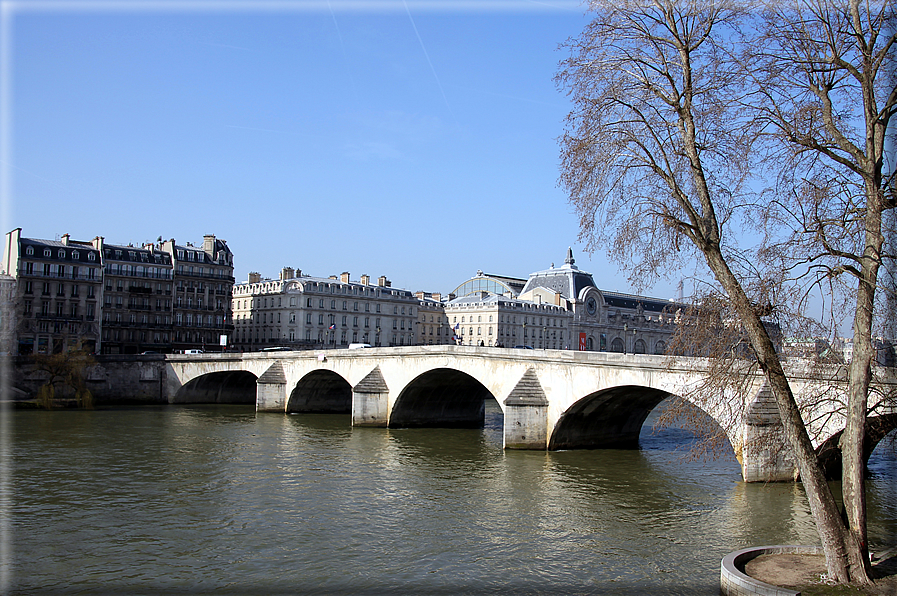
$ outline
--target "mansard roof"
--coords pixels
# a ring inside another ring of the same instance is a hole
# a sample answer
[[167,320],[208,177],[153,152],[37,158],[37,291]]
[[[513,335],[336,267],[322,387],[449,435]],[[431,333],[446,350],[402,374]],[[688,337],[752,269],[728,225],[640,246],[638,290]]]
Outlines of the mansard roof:
[[640,303],[643,311],[658,312],[669,312],[681,308],[686,308],[687,305],[668,300],[648,297],[600,290],[606,304],[611,307],[625,308],[630,309],[637,309]]
[[537,287],[543,287],[557,292],[569,300],[576,300],[581,290],[587,287],[596,287],[591,273],[582,271],[576,266],[572,254],[572,249],[568,248],[567,255],[564,265],[558,268],[553,265],[548,269],[531,273],[521,293],[525,293]]
[[[88,253],[94,253],[98,255],[99,253],[91,243],[87,242],[69,240],[68,245],[61,241],[21,237],[19,240],[22,255],[24,256],[26,247],[30,246],[36,249],[40,247],[41,251],[35,250],[33,255],[28,255],[27,259],[35,259],[42,260],[48,258],[55,261],[59,261],[58,250],[62,249],[66,250],[66,255],[62,260],[71,260],[78,261],[85,260]],[[44,257],[42,251],[46,248],[54,249],[50,257]],[[77,260],[72,256],[75,250],[78,254]]]
[[[171,265],[171,255],[163,251],[154,248],[150,249],[143,247],[108,244],[103,244],[103,248],[106,253],[103,257],[107,260],[123,261],[139,263],[147,263]],[[146,261],[142,258],[147,257]],[[131,252],[134,255],[132,259]],[[116,251],[120,251],[119,255]]]

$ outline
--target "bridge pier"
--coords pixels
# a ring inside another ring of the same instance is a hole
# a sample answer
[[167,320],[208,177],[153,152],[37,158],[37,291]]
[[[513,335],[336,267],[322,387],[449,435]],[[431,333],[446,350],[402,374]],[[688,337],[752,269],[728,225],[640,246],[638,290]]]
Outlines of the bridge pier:
[[280,362],[276,361],[257,379],[256,400],[256,412],[273,412],[284,413],[286,410],[287,396],[287,385],[286,376]]
[[548,437],[547,416],[549,403],[533,368],[529,368],[509,395],[505,400],[503,444],[505,449],[540,450],[548,449]]
[[778,407],[770,389],[764,384],[747,409],[741,446],[737,453],[742,469],[742,474],[744,482],[770,482],[793,481],[797,479],[797,470],[784,436],[784,431]]
[[384,428],[388,426],[389,416],[388,398],[389,391],[378,365],[352,389],[352,426],[380,427]]

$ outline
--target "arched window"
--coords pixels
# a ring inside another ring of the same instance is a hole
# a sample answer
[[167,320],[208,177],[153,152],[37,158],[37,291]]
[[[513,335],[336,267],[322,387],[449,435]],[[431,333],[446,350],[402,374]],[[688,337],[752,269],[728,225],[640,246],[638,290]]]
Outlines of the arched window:
[[661,340],[656,343],[654,353],[660,355],[664,354],[666,350],[666,345],[664,341]]
[[612,341],[611,346],[611,352],[624,353],[624,346],[623,342],[621,338],[617,337]]
[[646,344],[642,339],[638,339],[635,343],[634,348],[634,353],[639,354],[646,354]]

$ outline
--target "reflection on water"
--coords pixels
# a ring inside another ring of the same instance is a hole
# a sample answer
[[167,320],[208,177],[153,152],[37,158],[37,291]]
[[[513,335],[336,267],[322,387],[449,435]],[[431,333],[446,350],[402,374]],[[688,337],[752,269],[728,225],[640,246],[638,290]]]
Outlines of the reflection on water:
[[[501,413],[490,408],[484,430],[351,428],[348,415],[261,415],[242,405],[14,413],[14,593],[164,592],[182,590],[224,593],[399,593],[718,594],[719,561],[725,553],[746,545],[819,542],[799,484],[741,484],[738,465],[731,457],[709,462],[687,460],[679,445],[689,439],[674,429],[656,435],[643,431],[641,451],[504,452],[501,445]],[[876,548],[897,536],[894,452],[880,449],[870,464],[870,538]]]

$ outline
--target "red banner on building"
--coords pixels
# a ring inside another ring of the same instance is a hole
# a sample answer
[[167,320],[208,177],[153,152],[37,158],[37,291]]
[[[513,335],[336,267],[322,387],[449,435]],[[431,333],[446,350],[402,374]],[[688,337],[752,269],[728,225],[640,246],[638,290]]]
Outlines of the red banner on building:
[[586,333],[582,332],[579,335],[579,350],[582,351],[586,351],[587,347]]

